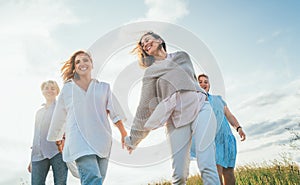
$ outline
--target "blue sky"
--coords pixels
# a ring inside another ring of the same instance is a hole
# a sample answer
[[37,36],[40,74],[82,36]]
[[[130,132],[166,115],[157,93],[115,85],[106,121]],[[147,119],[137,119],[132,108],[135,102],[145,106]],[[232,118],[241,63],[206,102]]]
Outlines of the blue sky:
[[[12,0],[10,1],[0,1],[0,45],[2,64],[2,71],[0,75],[0,82],[3,86],[0,98],[1,125],[0,146],[1,175],[0,184],[15,184],[21,181],[29,181],[29,175],[26,170],[30,157],[30,147],[33,135],[34,116],[36,108],[44,101],[39,88],[41,82],[48,79],[55,79],[62,85],[59,70],[63,61],[69,57],[72,52],[78,49],[87,49],[97,40],[114,29],[126,24],[144,20],[163,21],[179,25],[197,35],[209,48],[214,55],[222,73],[226,91],[225,98],[229,107],[238,119],[248,135],[247,141],[243,143],[238,141],[238,165],[257,161],[270,160],[278,157],[283,152],[289,153],[296,161],[300,161],[290,149],[282,145],[287,143],[290,135],[284,128],[289,127],[298,128],[300,107],[300,61],[300,40],[299,36],[300,30],[300,2],[295,0],[283,1],[278,0],[270,1],[241,1],[235,0],[225,1],[167,0],[121,1],[113,0],[105,3],[100,1],[43,0]],[[117,184],[116,173],[125,184],[142,184],[163,178],[170,179],[170,164],[166,162],[159,165],[142,169],[131,169],[113,164],[110,166],[107,184]],[[162,167],[169,170],[158,173]],[[78,184],[77,180],[71,179],[71,183]],[[197,170],[192,164],[192,172]],[[142,178],[129,178],[136,175]]]

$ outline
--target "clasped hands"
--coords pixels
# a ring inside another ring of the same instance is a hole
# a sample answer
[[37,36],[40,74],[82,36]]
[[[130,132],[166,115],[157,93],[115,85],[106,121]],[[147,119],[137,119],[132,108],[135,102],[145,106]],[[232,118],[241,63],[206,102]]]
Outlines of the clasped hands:
[[126,147],[126,148],[130,155],[132,152],[136,147],[131,144],[131,141],[130,136],[126,136],[122,138],[122,148]]
[[[136,147],[131,144],[130,136],[127,136],[127,133],[124,137],[123,135],[121,140],[122,144],[122,148],[123,150],[125,146],[130,155],[132,152]],[[62,153],[64,147],[65,139],[64,137],[62,140],[60,140],[56,141],[56,144],[59,152]]]

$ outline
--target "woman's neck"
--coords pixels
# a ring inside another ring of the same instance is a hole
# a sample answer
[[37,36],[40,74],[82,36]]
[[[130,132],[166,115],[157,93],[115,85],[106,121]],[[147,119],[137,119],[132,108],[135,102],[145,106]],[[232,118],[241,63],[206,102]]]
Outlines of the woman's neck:
[[74,80],[76,84],[86,91],[87,91],[89,85],[92,79],[91,76],[82,76],[78,79],[76,79]]
[[155,56],[154,55],[155,60],[165,60],[167,57],[167,52],[166,52],[162,49],[160,50],[159,50]]
[[55,100],[55,98],[51,99],[53,98],[49,99],[46,99],[46,107],[48,107],[53,104],[53,103]]
[[91,80],[92,79],[90,75],[86,76],[80,76],[80,78],[79,79],[75,79],[75,81],[80,81],[81,83],[85,83],[89,84]]

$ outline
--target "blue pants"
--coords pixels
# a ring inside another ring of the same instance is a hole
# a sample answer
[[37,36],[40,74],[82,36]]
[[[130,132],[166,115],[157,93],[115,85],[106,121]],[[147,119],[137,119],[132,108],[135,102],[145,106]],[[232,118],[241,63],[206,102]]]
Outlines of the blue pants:
[[79,172],[81,183],[83,185],[102,185],[103,182],[106,175],[106,173],[108,165],[108,158],[101,158],[96,155],[86,155],[88,156],[83,156],[77,159],[76,160],[76,164]]
[[46,178],[50,168],[51,165],[52,167],[54,179],[54,184],[57,185],[66,185],[68,169],[65,162],[62,159],[62,155],[63,154],[59,153],[50,159],[44,159],[40,161],[33,161],[32,163],[31,182],[32,185],[45,185]]

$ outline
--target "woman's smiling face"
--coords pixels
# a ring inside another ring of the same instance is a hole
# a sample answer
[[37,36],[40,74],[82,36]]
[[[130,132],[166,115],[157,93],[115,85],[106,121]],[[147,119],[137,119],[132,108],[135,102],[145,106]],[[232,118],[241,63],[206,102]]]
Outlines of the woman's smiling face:
[[155,54],[160,48],[160,46],[162,42],[160,39],[156,39],[151,35],[145,35],[141,40],[141,46],[144,51],[149,55],[155,56]]
[[91,71],[93,67],[92,62],[90,58],[87,54],[83,53],[78,54],[75,58],[75,69],[76,73],[80,76],[81,75],[91,74]]

